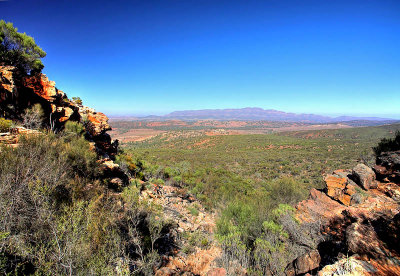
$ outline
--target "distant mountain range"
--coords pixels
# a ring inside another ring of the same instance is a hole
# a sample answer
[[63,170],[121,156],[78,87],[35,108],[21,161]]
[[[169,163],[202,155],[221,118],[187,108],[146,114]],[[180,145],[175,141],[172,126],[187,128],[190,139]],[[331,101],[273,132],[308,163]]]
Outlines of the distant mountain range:
[[[247,107],[249,108],[233,109],[211,109],[195,110],[175,111],[165,115],[161,116],[131,117],[125,117],[125,120],[129,119],[132,120],[205,120],[254,120],[277,121],[293,122],[316,123],[331,123],[338,122],[361,121],[378,121],[383,123],[385,120],[388,123],[399,121],[394,119],[375,117],[361,117],[349,116],[331,117],[313,114],[303,114],[289,113],[272,109],[253,108]],[[123,117],[118,117],[118,119],[124,119]]]

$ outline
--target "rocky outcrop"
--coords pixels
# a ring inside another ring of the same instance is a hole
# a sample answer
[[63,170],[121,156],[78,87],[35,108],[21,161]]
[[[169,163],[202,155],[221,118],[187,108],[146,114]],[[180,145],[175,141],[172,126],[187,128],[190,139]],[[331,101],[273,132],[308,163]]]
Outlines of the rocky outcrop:
[[327,194],[330,197],[334,199],[347,206],[356,201],[355,198],[351,198],[356,194],[356,188],[354,184],[347,176],[343,175],[345,172],[334,172],[334,174],[326,176],[325,179]]
[[16,67],[8,66],[0,66],[0,107],[2,112],[2,116],[18,120],[24,112],[25,109],[30,107],[35,104],[40,104],[44,111],[45,119],[46,124],[56,129],[61,129],[65,122],[69,120],[80,121],[79,107],[69,100],[64,92],[56,88],[54,81],[50,81],[45,74],[28,75],[24,75],[17,71]]
[[[14,66],[0,66],[0,116],[18,121],[22,121],[22,117],[26,109],[36,104],[40,104],[44,112],[44,125],[56,132],[62,130],[66,122],[71,121],[79,122],[83,124],[87,132],[85,137],[94,144],[94,148],[100,157],[101,167],[104,168],[104,176],[110,178],[111,186],[120,187],[128,183],[128,177],[113,161],[118,151],[118,141],[113,141],[107,131],[112,129],[108,123],[108,118],[105,114],[98,112],[91,108],[80,105],[70,100],[65,93],[57,88],[55,82],[49,80],[47,76],[43,74],[27,75],[21,73]],[[18,137],[18,133],[13,133],[8,136],[4,135],[0,139],[7,140],[9,144],[17,143]]]
[[[296,207],[296,216],[302,222],[321,221],[321,229],[322,241],[315,249],[304,255],[297,258],[292,265],[296,269],[294,275],[302,274],[310,272],[314,269],[319,271],[317,275],[337,275],[341,273],[348,273],[348,275],[384,275],[399,275],[400,265],[400,182],[376,181],[374,170],[360,163],[351,171],[339,170],[325,177],[326,186],[325,190],[311,190],[309,199],[299,203]],[[393,153],[384,153],[376,160],[381,160],[380,165],[387,171],[394,172],[397,155]]]

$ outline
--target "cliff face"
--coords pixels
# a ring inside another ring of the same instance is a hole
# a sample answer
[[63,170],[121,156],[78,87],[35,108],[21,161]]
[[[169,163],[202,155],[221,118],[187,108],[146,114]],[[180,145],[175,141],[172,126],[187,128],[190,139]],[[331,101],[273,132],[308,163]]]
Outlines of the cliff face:
[[44,124],[55,132],[61,131],[67,121],[74,121],[82,123],[85,127],[86,131],[86,139],[93,143],[94,147],[100,158],[104,172],[107,177],[115,178],[114,182],[124,186],[128,181],[128,177],[119,169],[118,165],[113,163],[118,150],[118,140],[113,141],[107,131],[112,129],[108,123],[108,118],[105,114],[98,112],[91,108],[80,105],[70,100],[64,92],[56,88],[54,81],[50,81],[47,76],[43,74],[39,74],[31,76],[22,74],[13,66],[0,66],[0,111],[2,116],[14,120],[21,121],[25,110],[30,107],[36,104],[40,104],[44,112]]
[[312,264],[313,272],[319,275],[336,275],[340,272],[345,272],[349,275],[400,275],[400,187],[398,166],[400,165],[400,152],[387,152],[377,157],[377,165],[373,169],[359,163],[353,170],[339,170],[325,177],[326,189],[321,191],[313,189],[308,200],[301,202],[296,206],[298,219],[303,222],[312,221],[320,221],[323,240],[314,251],[320,258],[305,258]]

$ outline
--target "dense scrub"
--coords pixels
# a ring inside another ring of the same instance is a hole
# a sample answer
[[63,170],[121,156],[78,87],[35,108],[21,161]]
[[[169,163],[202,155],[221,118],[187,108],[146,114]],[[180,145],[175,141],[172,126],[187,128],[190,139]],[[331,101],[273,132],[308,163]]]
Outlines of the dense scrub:
[[400,150],[400,131],[397,131],[394,138],[383,138],[375,148],[374,146],[374,151],[377,156],[383,152]]
[[264,274],[268,271],[278,275],[284,273],[285,266],[301,253],[315,245],[319,225],[299,225],[293,217],[293,206],[307,196],[310,188],[323,188],[322,175],[344,167],[352,167],[358,162],[370,162],[374,158],[372,148],[381,138],[390,136],[400,125],[337,130],[285,132],[279,135],[243,135],[187,137],[175,134],[158,136],[147,141],[127,144],[125,148],[125,157],[119,160],[134,175],[150,182],[167,183],[184,187],[202,201],[205,206],[220,212],[217,230],[219,241],[224,249],[224,255],[220,263],[231,270],[241,266],[256,274]]
[[106,179],[102,178],[95,153],[91,151],[89,143],[80,135],[79,125],[69,125],[66,132],[56,136],[52,134],[43,134],[31,137],[22,137],[17,148],[1,146],[0,151],[0,239],[0,274],[14,273],[18,274],[61,275],[104,275],[129,273],[151,275],[154,267],[159,261],[160,239],[164,237],[171,225],[163,220],[158,207],[139,200],[139,190],[134,186],[129,186],[120,194],[113,193],[107,188]]

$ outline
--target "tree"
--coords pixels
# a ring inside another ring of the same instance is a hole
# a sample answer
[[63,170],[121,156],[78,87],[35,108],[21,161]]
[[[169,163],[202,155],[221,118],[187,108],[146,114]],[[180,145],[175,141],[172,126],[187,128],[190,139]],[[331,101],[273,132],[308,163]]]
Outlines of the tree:
[[7,24],[4,20],[0,20],[0,64],[8,65],[12,65],[23,71],[28,74],[36,73],[40,72],[44,67],[40,59],[46,56],[46,54],[35,42],[34,38],[30,36],[25,33],[19,33],[17,28],[14,27],[12,23],[8,22]]

